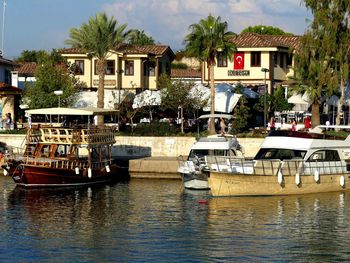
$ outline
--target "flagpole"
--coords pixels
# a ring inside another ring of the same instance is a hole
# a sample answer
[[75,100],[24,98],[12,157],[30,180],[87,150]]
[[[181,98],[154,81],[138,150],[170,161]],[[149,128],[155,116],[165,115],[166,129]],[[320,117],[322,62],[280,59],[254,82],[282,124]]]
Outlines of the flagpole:
[[3,10],[2,25],[2,33],[1,48],[1,55],[4,56],[4,37],[5,21],[5,16],[6,4],[6,0],[4,0],[3,3]]

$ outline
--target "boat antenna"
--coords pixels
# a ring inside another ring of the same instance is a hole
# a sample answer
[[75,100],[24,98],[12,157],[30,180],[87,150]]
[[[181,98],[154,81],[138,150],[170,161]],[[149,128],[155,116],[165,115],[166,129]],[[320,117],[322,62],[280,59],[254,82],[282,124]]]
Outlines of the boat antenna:
[[6,4],[6,0],[4,0],[3,3],[3,9],[2,24],[2,33],[1,48],[1,53],[0,55],[3,56],[4,54],[4,38],[5,22],[5,18]]

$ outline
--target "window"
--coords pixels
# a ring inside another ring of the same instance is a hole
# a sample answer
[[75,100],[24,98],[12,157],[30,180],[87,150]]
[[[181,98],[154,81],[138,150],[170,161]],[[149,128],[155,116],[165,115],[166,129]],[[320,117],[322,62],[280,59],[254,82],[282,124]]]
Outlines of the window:
[[287,56],[287,66],[290,67],[292,66],[293,54],[289,53]]
[[115,75],[115,61],[113,60],[107,60],[106,67],[106,75]]
[[155,76],[155,62],[154,61],[150,61],[149,64],[149,76]]
[[158,67],[158,75],[160,76],[163,72],[163,67],[162,62],[159,62],[158,65],[159,69]]
[[278,65],[278,55],[277,57],[278,53],[277,52],[273,52],[273,57],[274,67],[277,67]]
[[132,60],[126,60],[125,63],[125,75],[132,76],[130,75],[134,75],[134,61]]
[[217,63],[218,67],[227,67],[227,57],[226,55],[222,53],[218,53],[217,56]]
[[251,52],[251,67],[260,67],[261,65],[261,52]]
[[76,75],[84,75],[84,60],[75,60],[74,65],[75,65],[74,70]]
[[308,160],[309,162],[330,161],[340,161],[340,158],[338,152],[335,150],[321,150],[317,151],[310,156]]
[[284,62],[285,54],[284,53],[280,53],[280,59],[279,64],[281,68],[284,68]]
[[[113,60],[107,60],[106,63],[105,74],[108,75],[115,75],[115,61]],[[95,60],[94,63],[94,74],[97,75],[98,75],[97,70],[97,60]]]

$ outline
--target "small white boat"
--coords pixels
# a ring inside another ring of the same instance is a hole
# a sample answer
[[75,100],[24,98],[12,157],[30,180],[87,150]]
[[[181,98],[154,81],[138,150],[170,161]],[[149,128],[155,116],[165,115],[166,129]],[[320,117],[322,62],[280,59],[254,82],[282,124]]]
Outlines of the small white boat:
[[208,173],[209,169],[208,165],[209,159],[214,156],[235,157],[242,156],[242,153],[240,151],[240,146],[237,139],[231,135],[232,136],[211,135],[213,136],[203,137],[194,143],[186,160],[180,158],[180,165],[177,171],[181,174],[184,186],[186,189],[205,190],[209,190],[208,181]]
[[253,160],[217,157],[209,164],[210,172],[208,181],[212,196],[253,196],[276,195],[283,195],[317,193],[337,191],[342,191],[350,189],[350,135],[345,139],[336,138],[322,133],[322,129],[339,128],[350,130],[350,126],[318,126],[311,132],[274,131],[269,134],[261,145],[260,149]]

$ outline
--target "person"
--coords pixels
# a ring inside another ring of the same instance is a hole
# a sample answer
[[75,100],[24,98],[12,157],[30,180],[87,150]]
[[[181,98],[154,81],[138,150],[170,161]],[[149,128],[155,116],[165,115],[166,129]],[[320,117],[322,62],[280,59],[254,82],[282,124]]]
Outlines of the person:
[[9,129],[11,128],[12,120],[11,113],[7,113],[5,119],[5,129]]
[[270,122],[270,130],[275,130],[276,128],[275,120],[274,117],[271,117]]
[[304,121],[305,130],[308,131],[309,131],[309,130],[311,127],[311,121],[309,117],[310,116],[306,116],[306,117]]
[[221,135],[224,135],[225,134],[226,126],[225,122],[223,118],[220,118],[220,123]]
[[297,125],[297,123],[295,119],[292,120],[292,125],[291,129],[292,131],[296,131]]

